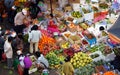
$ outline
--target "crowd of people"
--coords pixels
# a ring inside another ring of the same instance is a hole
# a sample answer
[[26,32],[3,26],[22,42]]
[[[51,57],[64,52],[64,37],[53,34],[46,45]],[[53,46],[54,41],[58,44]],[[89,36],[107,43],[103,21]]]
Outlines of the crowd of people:
[[[50,14],[43,13],[47,11],[44,1],[45,0],[31,0],[25,3],[23,7],[20,7],[14,4],[15,1],[13,0],[1,0],[0,3],[0,22],[3,22],[3,19],[6,18],[8,22],[14,25],[12,29],[15,31],[16,35],[15,37],[9,36],[7,35],[3,32],[0,33],[0,62],[7,62],[7,65],[8,69],[13,69],[13,60],[14,62],[13,56],[14,54],[18,54],[14,57],[17,57],[18,62],[17,66],[21,67],[23,71],[23,74],[21,75],[29,75],[29,70],[32,65],[32,62],[30,58],[30,54],[31,54],[35,55],[37,59],[36,62],[36,67],[39,69],[47,69],[49,68],[49,64],[47,59],[44,56],[44,55],[39,52],[38,45],[38,41],[39,43],[41,36],[42,38],[42,34],[37,25],[33,22],[37,19],[41,21],[42,19],[48,26],[49,24],[56,25],[57,23],[56,17],[55,19],[53,15],[53,14],[48,13]],[[74,69],[72,65],[69,61],[70,61],[70,56],[66,57],[65,62],[63,65],[63,71],[65,75],[73,75],[74,73]],[[30,43],[29,48],[30,46],[29,51],[27,54],[24,54],[24,51],[23,51],[25,47],[24,46],[23,36],[24,34],[23,30],[30,25],[32,25],[28,33],[29,34],[28,41]],[[18,13],[18,11],[20,8],[21,10]],[[35,48],[34,50],[34,46],[35,44]],[[43,3],[44,5],[42,5]],[[14,68],[15,70],[15,67]]]

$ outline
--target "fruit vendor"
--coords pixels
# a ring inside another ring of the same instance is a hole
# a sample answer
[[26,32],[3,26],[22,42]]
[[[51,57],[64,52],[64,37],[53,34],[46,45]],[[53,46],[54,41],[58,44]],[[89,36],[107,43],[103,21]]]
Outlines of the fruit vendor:
[[43,56],[44,55],[39,52],[36,52],[35,54],[37,58],[36,65],[38,69],[42,69],[50,67],[49,66],[48,60]]
[[74,75],[74,70],[73,66],[70,62],[70,56],[67,56],[65,60],[65,63],[63,65],[63,73],[66,75]]

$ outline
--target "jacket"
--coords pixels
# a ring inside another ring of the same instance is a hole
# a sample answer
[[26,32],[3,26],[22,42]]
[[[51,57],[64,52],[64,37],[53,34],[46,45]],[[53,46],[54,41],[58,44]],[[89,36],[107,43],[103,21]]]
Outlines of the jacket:
[[29,56],[25,56],[24,59],[24,67],[26,68],[30,68],[32,66],[32,62]]
[[35,42],[39,42],[40,38],[41,38],[41,34],[40,30],[32,30],[29,34],[29,36],[28,41]]
[[8,42],[8,40],[6,40],[4,46],[4,51],[5,53],[7,58],[12,58],[13,56],[13,52],[12,48],[11,43]]

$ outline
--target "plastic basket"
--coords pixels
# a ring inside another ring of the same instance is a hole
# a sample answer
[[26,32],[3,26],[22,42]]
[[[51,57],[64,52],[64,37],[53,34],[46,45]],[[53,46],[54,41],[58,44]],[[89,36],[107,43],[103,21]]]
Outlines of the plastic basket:
[[92,60],[96,62],[100,60],[105,60],[105,56],[103,56],[101,51],[97,51],[88,55],[90,56],[95,54],[99,54],[99,57],[97,57],[93,59]]

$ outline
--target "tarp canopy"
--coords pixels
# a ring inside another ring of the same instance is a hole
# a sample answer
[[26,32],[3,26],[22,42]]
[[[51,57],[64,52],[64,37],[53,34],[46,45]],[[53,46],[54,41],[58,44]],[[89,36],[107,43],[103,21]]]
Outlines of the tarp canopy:
[[108,31],[108,32],[112,34],[118,38],[120,39],[120,15],[114,24]]

